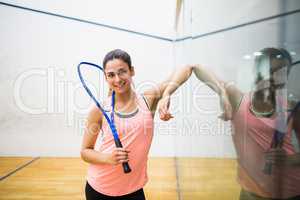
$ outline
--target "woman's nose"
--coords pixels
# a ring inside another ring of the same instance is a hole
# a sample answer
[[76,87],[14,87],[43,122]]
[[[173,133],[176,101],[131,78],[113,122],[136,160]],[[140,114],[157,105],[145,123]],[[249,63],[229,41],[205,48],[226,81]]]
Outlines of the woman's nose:
[[117,73],[115,76],[115,81],[118,82],[122,79],[120,77]]

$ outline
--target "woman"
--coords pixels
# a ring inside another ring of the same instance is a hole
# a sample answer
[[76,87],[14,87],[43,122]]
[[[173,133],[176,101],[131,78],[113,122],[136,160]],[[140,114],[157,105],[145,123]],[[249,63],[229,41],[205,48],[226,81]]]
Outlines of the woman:
[[[105,78],[109,88],[115,92],[115,122],[123,148],[116,148],[112,134],[108,124],[100,110],[95,105],[90,111],[88,115],[82,143],[81,155],[82,159],[90,164],[88,171],[86,187],[86,200],[103,199],[124,199],[141,200],[145,199],[143,188],[148,179],[147,174],[147,161],[149,149],[151,145],[153,134],[153,118],[156,110],[157,104],[163,93],[168,83],[168,80],[160,84],[155,88],[146,91],[142,94],[137,94],[132,87],[132,78],[135,74],[134,68],[131,64],[131,58],[125,51],[117,49],[108,53],[105,57],[103,63]],[[95,144],[99,134],[101,129],[103,141],[99,149],[95,149]],[[175,82],[183,82],[182,78],[187,76],[180,71],[175,73]],[[121,164],[128,161],[132,171],[129,173],[124,173]],[[111,96],[105,102],[110,106]]]

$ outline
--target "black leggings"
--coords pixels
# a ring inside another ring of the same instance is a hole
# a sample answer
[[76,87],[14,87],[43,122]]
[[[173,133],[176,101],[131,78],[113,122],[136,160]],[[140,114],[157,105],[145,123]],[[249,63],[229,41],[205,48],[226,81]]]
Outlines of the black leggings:
[[108,196],[100,193],[94,190],[88,183],[86,183],[85,192],[86,200],[145,200],[145,196],[144,193],[143,188],[142,188],[137,191],[126,195],[120,196]]

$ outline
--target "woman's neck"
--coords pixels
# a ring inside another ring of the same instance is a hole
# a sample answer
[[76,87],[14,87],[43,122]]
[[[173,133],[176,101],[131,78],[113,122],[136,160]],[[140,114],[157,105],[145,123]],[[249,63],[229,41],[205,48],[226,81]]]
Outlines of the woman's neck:
[[126,103],[130,101],[134,96],[135,98],[135,94],[131,89],[127,91],[122,93],[117,93],[115,94],[116,100],[118,103]]
[[136,96],[135,92],[131,90],[130,90],[126,92],[119,94],[121,93],[116,93],[115,99],[116,97],[116,103],[115,108],[117,111],[124,112],[129,112],[136,108],[135,100]]
[[268,116],[272,115],[275,111],[274,103],[271,96],[265,97],[262,95],[257,93],[253,93],[251,96],[251,105],[250,109],[257,114],[265,115]]

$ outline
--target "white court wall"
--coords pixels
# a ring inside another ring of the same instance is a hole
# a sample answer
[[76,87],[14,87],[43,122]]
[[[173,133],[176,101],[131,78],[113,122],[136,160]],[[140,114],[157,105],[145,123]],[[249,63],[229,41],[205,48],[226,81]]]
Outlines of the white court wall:
[[[55,17],[8,7],[0,6],[1,19],[6,19],[0,21],[1,30],[0,34],[1,52],[1,71],[0,78],[1,82],[0,125],[0,155],[29,156],[79,156],[84,121],[90,102],[88,97],[82,89],[77,75],[76,66],[81,61],[88,61],[100,64],[105,54],[110,50],[117,48],[126,49],[131,55],[136,71],[135,83],[137,90],[141,91],[147,87],[164,79],[171,73],[173,67],[171,43],[159,40],[108,29]],[[89,78],[96,89],[100,90],[98,82],[104,83],[102,78],[90,73]],[[165,155],[173,151],[173,142],[165,142]],[[169,136],[160,136],[156,131],[156,141],[171,141]]]
[[[250,90],[251,76],[251,67],[253,63],[253,52],[267,46],[276,46],[281,43],[280,18],[196,39],[191,39],[180,42],[169,42],[77,22],[0,5],[1,26],[0,39],[1,44],[0,65],[2,70],[0,74],[0,89],[1,93],[0,106],[0,156],[79,156],[79,152],[85,118],[91,102],[83,90],[77,76],[76,65],[83,60],[100,64],[106,52],[115,48],[126,49],[131,55],[136,71],[135,83],[137,91],[141,91],[167,77],[174,68],[190,63],[201,63],[211,69],[222,79],[236,83],[245,91]],[[80,6],[85,8],[89,4],[82,5],[77,2],[72,8],[62,7],[55,1],[47,1],[43,4],[32,1],[7,1],[7,2],[89,20],[171,38],[175,35],[179,38],[186,36],[196,36],[204,33],[280,13],[281,9],[278,1],[273,1],[272,6],[264,1],[252,1],[251,5],[232,0],[221,6],[217,1],[186,1],[178,32],[172,30],[173,24],[172,15],[157,9],[155,16],[148,10],[144,12],[139,11],[139,17],[136,18],[122,10],[115,15],[107,11],[105,15],[98,15],[94,6],[89,6],[91,11],[81,13]],[[166,123],[156,118],[155,135],[151,149],[150,156],[189,156],[212,157],[236,157],[231,138],[230,124],[217,119],[220,109],[217,96],[209,89],[201,84],[193,77],[174,94],[171,108],[176,118]],[[106,93],[98,83],[104,84],[104,79],[89,71],[88,76],[95,91],[100,91],[99,96],[103,97]],[[168,10],[169,2],[160,6]],[[126,16],[121,24],[120,15]],[[230,12],[234,9],[239,12]],[[65,5],[69,1],[63,1]]]
[[163,37],[174,37],[174,32],[173,28],[175,15],[175,9],[176,3],[172,0],[153,0],[149,1],[133,0],[128,0],[124,1],[116,0],[97,1],[91,0],[80,1],[68,0],[48,0],[42,1],[28,0],[24,1],[20,0],[6,0],[3,2],[13,4],[38,10],[57,14],[86,20],[96,22],[102,24],[149,34],[154,34]]

